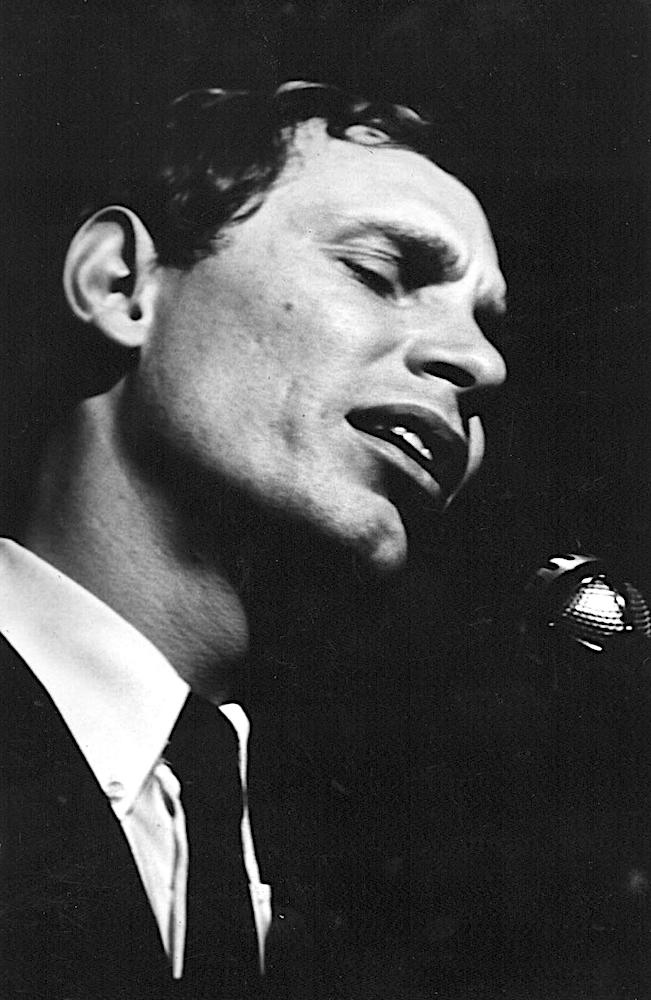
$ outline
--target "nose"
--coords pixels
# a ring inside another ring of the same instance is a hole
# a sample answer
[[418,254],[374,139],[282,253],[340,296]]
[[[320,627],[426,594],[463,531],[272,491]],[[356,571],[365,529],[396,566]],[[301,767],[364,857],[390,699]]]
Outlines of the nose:
[[407,359],[408,368],[415,374],[443,379],[466,394],[499,387],[506,379],[506,364],[500,352],[485,336],[475,319],[471,317],[463,320],[459,319],[453,322],[431,324],[427,332],[417,336],[411,343]]

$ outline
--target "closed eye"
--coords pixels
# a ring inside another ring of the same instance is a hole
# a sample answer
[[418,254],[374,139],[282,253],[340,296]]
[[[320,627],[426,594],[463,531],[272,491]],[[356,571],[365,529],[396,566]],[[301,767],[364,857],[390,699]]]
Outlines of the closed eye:
[[432,241],[426,244],[421,240],[404,236],[395,236],[391,241],[395,248],[395,253],[375,253],[346,256],[338,258],[361,282],[378,295],[397,298],[408,295],[422,288],[445,284],[459,280],[465,271],[454,249],[442,241]]
[[341,258],[342,262],[355,276],[358,280],[376,294],[386,298],[390,297],[395,295],[397,291],[395,281],[391,279],[388,275],[362,264],[357,260]]

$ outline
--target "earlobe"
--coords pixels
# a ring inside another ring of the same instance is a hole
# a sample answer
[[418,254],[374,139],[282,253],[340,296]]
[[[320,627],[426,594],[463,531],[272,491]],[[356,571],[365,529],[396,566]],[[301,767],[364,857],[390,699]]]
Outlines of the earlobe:
[[83,224],[72,240],[64,265],[63,282],[67,300],[74,314],[84,322],[91,323],[116,343],[129,348],[140,347],[146,339],[153,323],[157,283],[155,271],[156,253],[150,234],[138,216],[129,209],[121,206],[112,206],[98,212]]

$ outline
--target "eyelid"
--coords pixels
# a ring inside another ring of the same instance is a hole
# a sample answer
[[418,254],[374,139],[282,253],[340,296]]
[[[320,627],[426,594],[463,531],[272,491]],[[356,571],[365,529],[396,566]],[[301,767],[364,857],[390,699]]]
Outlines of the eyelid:
[[[373,291],[387,298],[399,291],[398,284],[399,273],[391,276],[384,274],[381,268],[377,269],[368,263],[368,257],[359,260],[353,255],[339,258],[348,269],[355,274],[358,280],[369,287]],[[398,266],[396,261],[393,266]]]
[[402,255],[398,250],[388,249],[372,246],[358,246],[354,245],[339,248],[338,255],[341,259],[352,259],[361,263],[367,260],[373,262],[386,263],[392,266],[399,267],[402,261]]

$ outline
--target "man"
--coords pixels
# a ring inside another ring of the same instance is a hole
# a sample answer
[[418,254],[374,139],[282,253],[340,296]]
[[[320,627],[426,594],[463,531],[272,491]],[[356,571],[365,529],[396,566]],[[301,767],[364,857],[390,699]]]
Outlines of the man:
[[403,566],[426,500],[430,517],[443,510],[482,461],[483,437],[478,411],[484,394],[504,380],[503,358],[481,332],[480,315],[504,309],[504,284],[486,219],[470,191],[427,158],[430,132],[414,112],[348,97],[334,88],[289,83],[272,95],[199,91],[177,101],[165,130],[166,146],[153,183],[90,216],[73,238],[64,267],[65,296],[78,321],[125,352],[124,373],[108,391],[82,401],[49,436],[22,541],[3,543],[0,583],[5,704],[2,956],[7,997],[251,996],[273,980],[279,996],[309,996],[318,989],[306,973],[273,972],[272,898],[259,870],[246,797],[247,717],[228,700],[229,680],[268,626],[278,538],[309,564],[321,545],[353,554],[379,575]]

